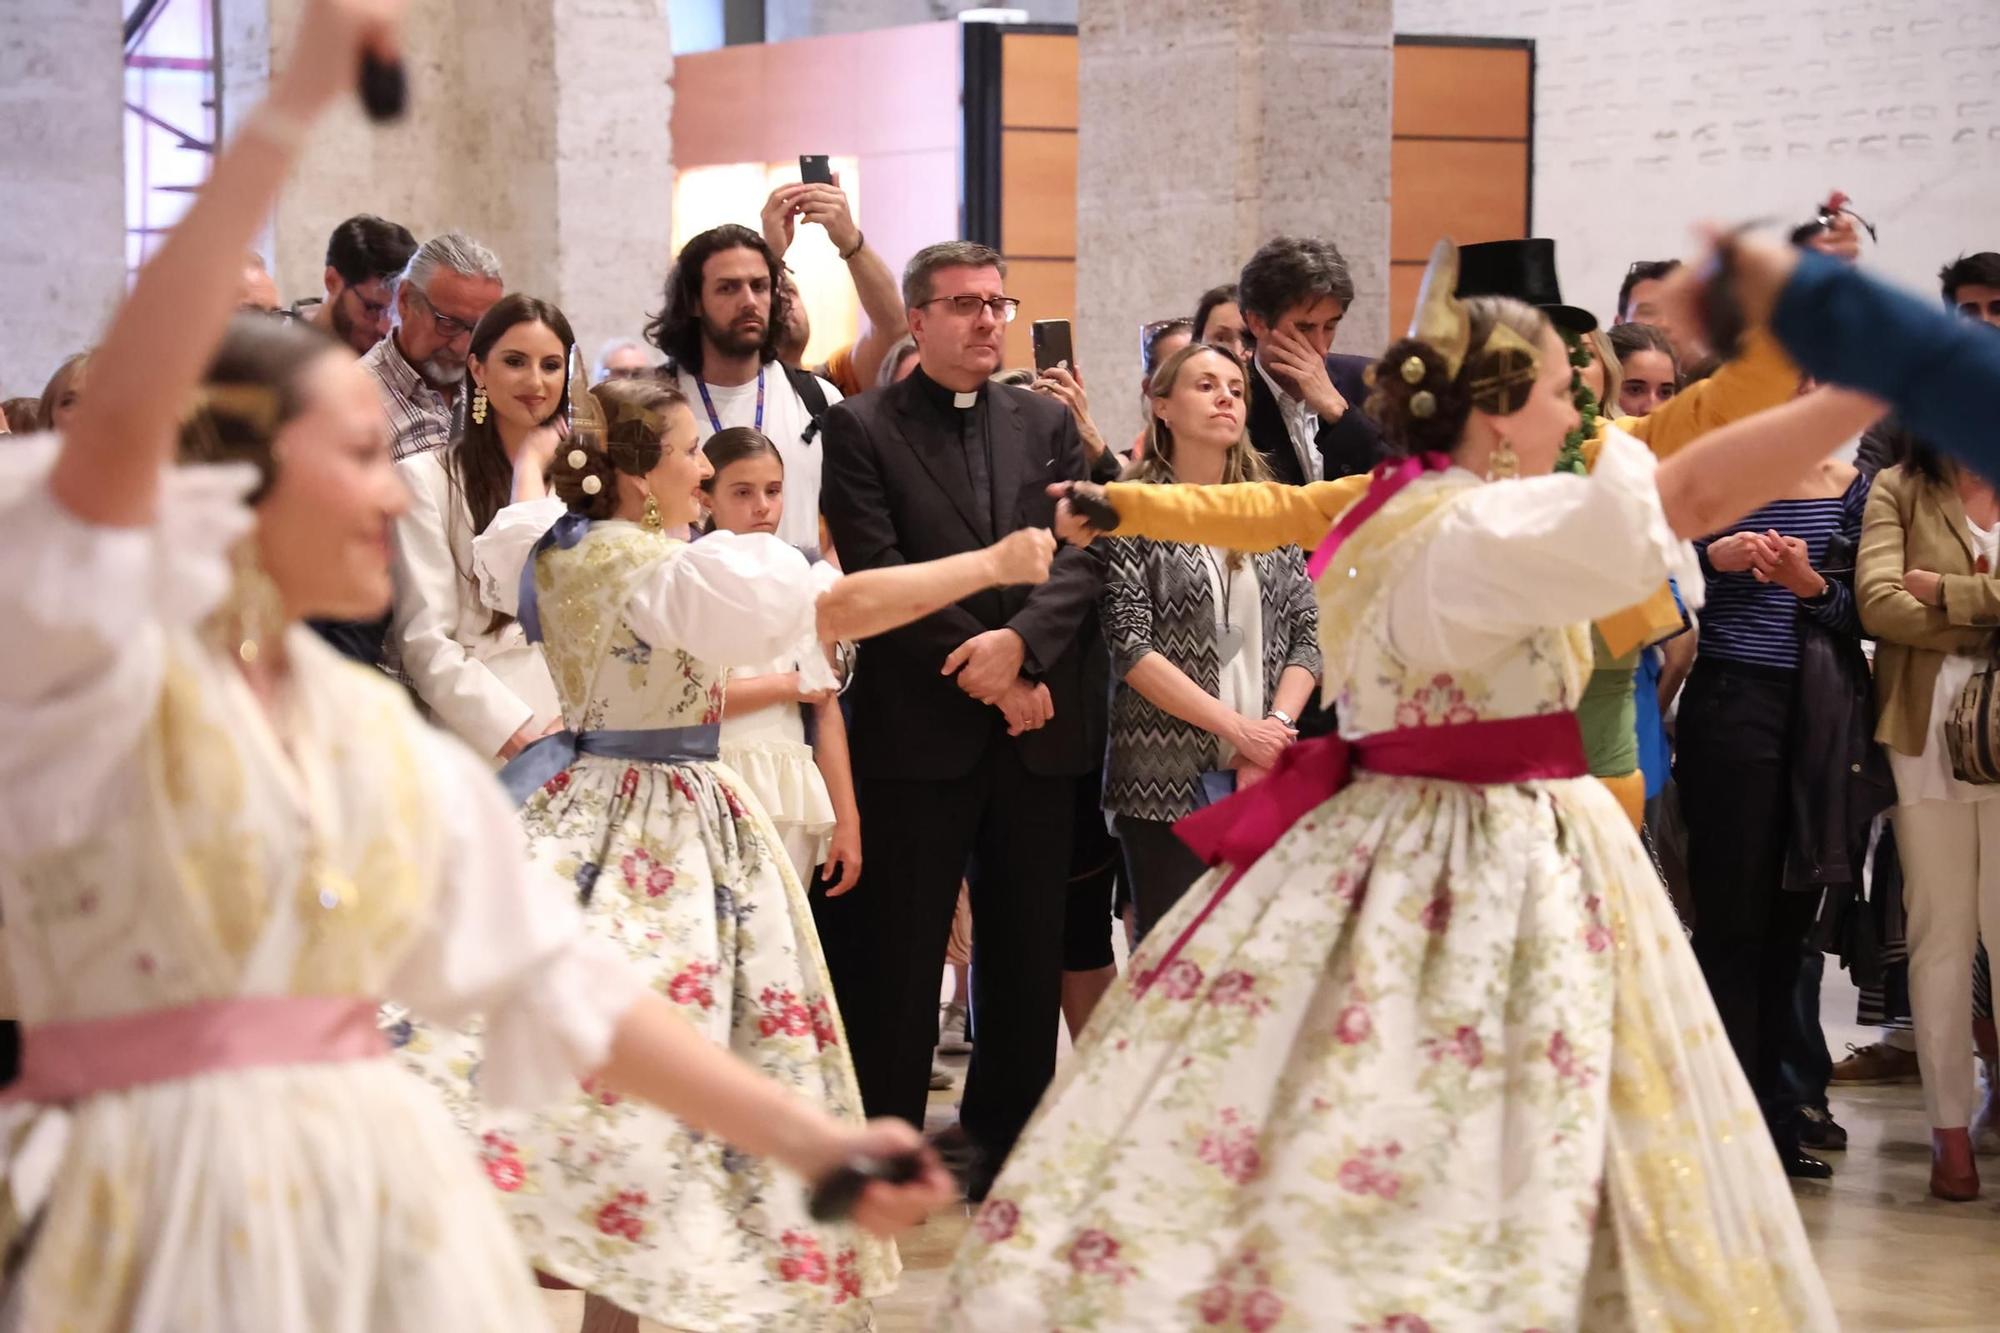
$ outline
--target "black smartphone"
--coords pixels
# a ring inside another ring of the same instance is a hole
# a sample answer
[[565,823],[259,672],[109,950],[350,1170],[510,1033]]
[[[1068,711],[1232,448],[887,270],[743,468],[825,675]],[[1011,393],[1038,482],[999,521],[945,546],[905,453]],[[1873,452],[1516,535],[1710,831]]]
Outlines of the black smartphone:
[[1074,364],[1071,323],[1067,320],[1037,320],[1032,324],[1031,335],[1036,370],[1043,371],[1059,366],[1067,370],[1073,370]]
[[829,155],[823,154],[800,155],[799,160],[802,183],[830,185],[834,183],[831,171]]

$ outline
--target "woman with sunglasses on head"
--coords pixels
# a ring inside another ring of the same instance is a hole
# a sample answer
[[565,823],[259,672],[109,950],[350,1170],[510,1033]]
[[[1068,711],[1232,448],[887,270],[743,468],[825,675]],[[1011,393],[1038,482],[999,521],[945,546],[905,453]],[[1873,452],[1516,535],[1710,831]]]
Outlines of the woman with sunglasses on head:
[[1282,1326],[1339,1328],[1710,1327],[1755,1316],[1766,1328],[1831,1329],[1835,1320],[1783,1175],[1765,1140],[1740,1132],[1756,1111],[1689,950],[1629,821],[1588,770],[1574,713],[1591,661],[1588,621],[1641,597],[1687,560],[1685,542],[1778,492],[1880,409],[1860,396],[1823,392],[1722,430],[1662,463],[1614,430],[1589,476],[1551,475],[1576,414],[1568,349],[1540,311],[1506,297],[1454,298],[1456,250],[1441,242],[1412,327],[1375,366],[1372,409],[1401,460],[1344,513],[1336,485],[1066,486],[1058,530],[1078,541],[1101,531],[1254,550],[1312,541],[1324,668],[1344,736],[1292,745],[1269,778],[1179,826],[1215,867],[1150,934],[990,1193],[956,1261],[942,1328]]
[[[320,114],[351,88],[364,51],[396,53],[401,0],[310,0],[290,60],[113,319],[86,398],[67,427],[0,454],[0,527],[15,577],[0,596],[16,636],[0,691],[10,722],[0,773],[0,885],[7,963],[27,1042],[10,1112],[7,1317],[25,1329],[213,1329],[228,1333],[511,1333],[546,1327],[539,1298],[464,1141],[431,1093],[386,1059],[374,1012],[392,994],[445,1021],[486,1013],[485,1097],[534,1104],[595,1076],[817,1180],[856,1154],[893,1155],[919,1147],[908,1127],[848,1125],[721,1051],[589,934],[565,889],[527,866],[514,819],[480,758],[417,720],[401,690],[340,660],[300,624],[305,615],[371,616],[388,603],[390,523],[403,507],[379,401],[349,352],[297,323],[230,315],[241,257]],[[871,1185],[855,1217],[882,1232],[913,1222],[945,1196],[936,1170],[908,1186]]]

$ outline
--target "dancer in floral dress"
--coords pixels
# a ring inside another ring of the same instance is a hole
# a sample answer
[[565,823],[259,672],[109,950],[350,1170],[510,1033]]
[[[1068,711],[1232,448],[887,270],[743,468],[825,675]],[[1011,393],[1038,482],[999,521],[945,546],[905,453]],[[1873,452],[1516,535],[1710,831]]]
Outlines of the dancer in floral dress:
[[1425,1330],[1831,1328],[1834,1319],[1777,1160],[1672,911],[1615,799],[1587,773],[1573,712],[1592,663],[1587,622],[1656,588],[1696,536],[1778,492],[1879,410],[1868,399],[1824,392],[1738,423],[1659,466],[1636,441],[1614,435],[1590,477],[1547,475],[1574,417],[1565,349],[1539,312],[1503,298],[1452,300],[1456,256],[1447,242],[1433,260],[1415,330],[1378,364],[1376,411],[1403,454],[1329,534],[1322,487],[1075,487],[1064,535],[1101,530],[1254,549],[1313,544],[1328,695],[1337,702],[1344,736],[1294,745],[1265,782],[1182,823],[1183,836],[1217,866],[1148,937],[995,1185],[952,1269],[944,1329]]
[[[350,351],[308,329],[252,315],[230,322],[240,264],[313,120],[352,83],[363,49],[394,51],[400,0],[309,0],[300,16],[299,51],[135,285],[102,343],[90,394],[58,434],[19,442],[0,455],[0,611],[10,635],[0,689],[0,893],[7,964],[26,1042],[0,1135],[6,1146],[0,1326],[32,1330],[240,1333],[524,1333],[547,1325],[527,1269],[464,1142],[430,1091],[389,1060],[373,1015],[386,994],[448,1021],[476,1011],[488,1015],[487,1097],[534,1105],[593,1075],[815,1178],[854,1155],[904,1151],[920,1143],[906,1125],[852,1126],[716,1048],[587,929],[566,888],[529,869],[513,815],[481,759],[418,719],[401,689],[339,657],[302,624],[304,617],[374,618],[388,605],[390,524],[403,507],[381,406]],[[879,1231],[911,1223],[950,1188],[939,1167],[922,1183],[865,1197],[857,1217]]]
[[[769,660],[830,628],[822,602],[902,587],[870,616],[876,625],[898,624],[966,594],[968,570],[979,583],[1037,578],[1054,546],[1045,529],[962,558],[843,577],[767,534],[712,533],[693,544],[668,536],[696,518],[700,483],[711,474],[688,402],[670,385],[627,379],[594,388],[608,424],[603,439],[545,437],[517,460],[516,499],[473,544],[483,597],[543,645],[570,730],[528,749],[501,776],[521,796],[532,861],[570,885],[595,935],[611,944],[708,1039],[842,1119],[861,1120],[861,1101],[806,897],[779,835],[739,775],[716,759],[727,666]],[[809,1218],[801,1190],[723,1142],[590,1082],[557,1108],[529,1114],[480,1107],[481,1048],[477,1038],[414,1025],[403,1030],[402,1058],[437,1087],[477,1137],[490,1179],[538,1270],[591,1294],[588,1328],[635,1327],[640,1316],[683,1330],[860,1329],[872,1326],[870,1298],[889,1290],[899,1268],[893,1246]],[[799,672],[812,689],[836,683],[824,652],[803,653]],[[528,499],[551,461],[557,497]]]

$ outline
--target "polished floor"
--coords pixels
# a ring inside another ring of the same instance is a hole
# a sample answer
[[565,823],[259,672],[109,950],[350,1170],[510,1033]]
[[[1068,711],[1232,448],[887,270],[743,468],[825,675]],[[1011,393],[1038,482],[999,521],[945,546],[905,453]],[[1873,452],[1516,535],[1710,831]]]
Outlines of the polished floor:
[[[1851,1333],[1913,1333],[1917,1330],[2000,1330],[2000,1158],[1982,1159],[1988,1197],[1972,1204],[1945,1204],[1928,1196],[1928,1137],[1917,1087],[1887,1087],[1835,1092],[1835,1114],[1852,1135],[1849,1151],[1832,1157],[1839,1172],[1830,1184],[1798,1186],[1801,1213],[1845,1327]],[[905,1275],[898,1292],[876,1306],[881,1333],[921,1333],[929,1328],[953,1251],[968,1222],[960,1208],[931,1221],[902,1241]],[[1823,1004],[1827,1034],[1835,1052],[1873,1037],[1853,1028],[1854,993],[1831,968]],[[551,1297],[551,1309],[565,1333],[578,1327],[578,1297]],[[934,1128],[951,1122],[954,1094],[935,1094],[930,1112]]]

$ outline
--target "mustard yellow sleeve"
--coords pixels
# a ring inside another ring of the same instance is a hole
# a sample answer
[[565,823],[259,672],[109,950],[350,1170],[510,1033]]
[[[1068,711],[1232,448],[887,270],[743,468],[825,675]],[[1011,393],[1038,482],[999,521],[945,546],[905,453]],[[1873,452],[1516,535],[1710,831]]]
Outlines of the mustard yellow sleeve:
[[1200,486],[1118,482],[1105,487],[1107,498],[1119,514],[1118,535],[1214,545],[1255,553],[1291,544],[1310,549],[1318,544],[1339,514],[1363,494],[1369,480],[1365,475],[1297,486],[1268,482]]
[[1741,355],[1718,369],[1711,377],[1687,388],[1644,418],[1623,418],[1616,424],[1642,442],[1662,461],[1705,434],[1727,424],[1791,400],[1796,395],[1802,373],[1767,330],[1758,327],[1746,334]]

